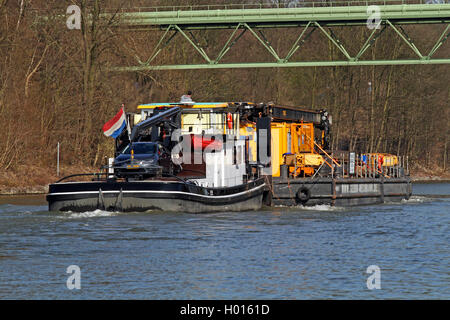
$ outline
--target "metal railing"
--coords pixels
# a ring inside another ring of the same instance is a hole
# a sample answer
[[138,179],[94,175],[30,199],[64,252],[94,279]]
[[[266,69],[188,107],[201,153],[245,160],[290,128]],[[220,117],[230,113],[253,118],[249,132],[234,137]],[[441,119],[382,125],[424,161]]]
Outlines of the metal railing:
[[[377,5],[379,6],[402,5],[435,5],[450,4],[450,0],[361,0],[320,0],[312,1],[293,0],[286,3],[252,3],[210,4],[188,5],[164,6],[133,6],[131,2],[120,7],[110,7],[106,3],[102,9],[102,13],[110,14],[115,13],[131,13],[185,11],[204,11],[255,9],[270,9],[309,8],[340,7],[365,6]],[[57,12],[64,15],[67,8],[67,4],[56,4],[50,8],[45,9],[31,5],[28,10],[37,14],[44,12]]]
[[380,6],[395,5],[409,5],[426,4],[430,5],[437,4],[450,4],[450,0],[364,0],[337,0],[331,1],[327,0],[307,1],[295,0],[283,4],[277,3],[260,3],[256,4],[248,3],[241,4],[237,3],[233,4],[214,4],[192,5],[170,6],[158,6],[126,7],[126,6],[119,8],[107,8],[107,12],[120,12],[124,13],[129,12],[144,12],[179,11],[215,10],[229,10],[252,9],[300,8],[329,7],[356,6],[365,6],[376,5]]
[[355,159],[350,159],[352,153],[342,153],[338,156],[333,158],[340,164],[340,167],[334,166],[332,170],[332,177],[359,178],[378,178],[383,177],[387,179],[392,178],[402,178],[409,175],[409,160],[408,156],[393,155],[381,156],[377,154],[363,153],[359,154],[357,153],[353,153]]

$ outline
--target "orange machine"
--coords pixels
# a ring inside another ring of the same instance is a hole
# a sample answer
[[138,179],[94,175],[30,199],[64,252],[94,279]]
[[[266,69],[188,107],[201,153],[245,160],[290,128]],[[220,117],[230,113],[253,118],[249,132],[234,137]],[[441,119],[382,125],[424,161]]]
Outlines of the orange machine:
[[272,143],[272,176],[276,177],[280,176],[280,165],[287,165],[289,168],[289,173],[294,176],[302,175],[307,176],[313,175],[316,169],[322,165],[324,161],[323,157],[315,151],[314,132],[314,125],[311,123],[300,122],[300,123],[273,122],[271,127]]

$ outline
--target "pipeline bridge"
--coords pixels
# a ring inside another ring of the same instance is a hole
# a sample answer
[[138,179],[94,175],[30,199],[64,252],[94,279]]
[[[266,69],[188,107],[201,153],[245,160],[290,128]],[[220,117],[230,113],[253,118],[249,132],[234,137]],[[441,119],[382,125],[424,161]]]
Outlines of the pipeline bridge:
[[[187,6],[183,7],[167,7],[122,9],[114,14],[118,18],[115,26],[126,29],[159,32],[161,37],[150,53],[146,53],[146,57],[136,57],[136,65],[113,67],[112,71],[135,71],[237,68],[339,66],[404,65],[450,64],[450,49],[443,46],[450,35],[450,0],[376,0],[374,1],[319,1],[311,2],[295,1],[293,6],[283,8],[259,4]],[[381,39],[386,29],[392,29],[412,52],[414,58],[385,60],[373,60],[365,52]],[[295,61],[292,56],[308,43],[308,39],[314,31],[323,34],[327,40],[342,53],[340,60],[320,61]],[[190,45],[201,58],[202,63],[165,65],[161,63],[156,63],[158,57],[168,46],[176,36],[181,37]],[[225,56],[242,39],[245,33],[256,39],[259,47],[249,47],[249,52],[256,50],[267,50],[273,60],[266,62],[222,62]],[[368,37],[356,53],[351,54],[333,29],[341,26],[351,28],[358,26],[369,26]],[[433,40],[433,45],[426,49],[417,47],[412,37],[405,30],[404,25],[424,25],[433,24],[439,31],[439,36]],[[296,29],[295,41],[289,44],[290,48],[286,54],[281,56],[263,33],[270,28],[290,28],[288,32]],[[194,34],[199,30],[224,30],[228,32],[224,45],[217,48],[215,56],[209,55]],[[445,57],[436,58],[435,53],[442,49],[440,55]]]

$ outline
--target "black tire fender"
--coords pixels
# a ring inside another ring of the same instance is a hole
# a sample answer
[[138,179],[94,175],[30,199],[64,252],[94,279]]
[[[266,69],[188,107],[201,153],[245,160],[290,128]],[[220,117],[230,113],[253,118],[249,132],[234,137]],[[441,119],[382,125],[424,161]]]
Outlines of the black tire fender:
[[296,198],[300,203],[304,204],[310,199],[311,195],[311,191],[306,187],[303,187],[299,188],[296,194]]

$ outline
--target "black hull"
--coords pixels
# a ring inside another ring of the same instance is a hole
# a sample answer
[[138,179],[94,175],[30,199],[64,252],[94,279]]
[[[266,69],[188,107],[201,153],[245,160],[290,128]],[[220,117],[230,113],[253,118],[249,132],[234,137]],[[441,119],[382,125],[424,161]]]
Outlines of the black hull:
[[289,179],[273,178],[273,184],[272,205],[293,206],[302,205],[307,206],[322,205],[322,204],[334,206],[351,206],[380,204],[388,202],[398,202],[409,199],[412,193],[412,185],[409,177],[402,178],[338,178],[334,179],[330,178],[308,179]]
[[379,178],[351,179],[347,178],[289,179],[273,178],[271,189],[267,185],[264,179],[229,188],[205,188],[179,181],[87,182],[54,183],[50,185],[47,197],[50,211],[70,211],[77,212],[92,211],[96,209],[125,212],[161,211],[196,213],[259,210],[263,203],[270,206],[312,206],[317,205],[346,206],[369,205],[390,202],[398,202],[410,198],[412,191],[412,185],[409,177],[387,179]]
[[109,211],[132,212],[155,211],[163,211],[197,213],[228,211],[236,211],[259,210],[262,205],[262,198],[266,187],[263,178],[253,182],[229,188],[205,188],[179,181],[144,181],[122,182],[75,182],[50,184],[47,199],[49,206],[49,211],[70,211],[77,212],[92,211],[98,209]]

